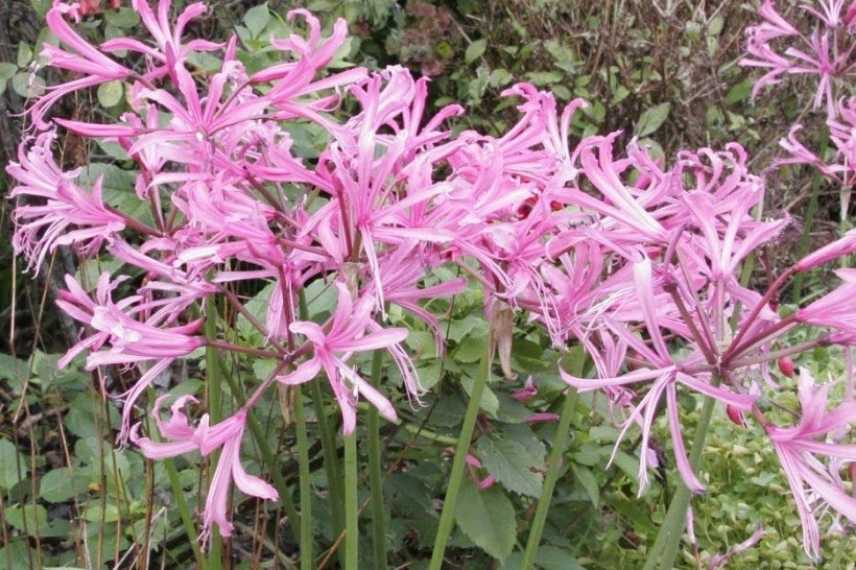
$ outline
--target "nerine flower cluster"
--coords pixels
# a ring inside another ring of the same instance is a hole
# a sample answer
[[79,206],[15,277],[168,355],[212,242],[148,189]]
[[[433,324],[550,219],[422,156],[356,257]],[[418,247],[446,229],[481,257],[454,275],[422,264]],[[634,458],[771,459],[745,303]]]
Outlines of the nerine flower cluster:
[[[388,387],[371,385],[352,362],[359,351],[386,350],[400,371],[408,397],[416,403],[424,391],[404,343],[409,330],[387,325],[387,306],[397,305],[433,330],[442,351],[443,330],[423,301],[458,294],[471,279],[484,289],[486,314],[497,320],[516,310],[543,326],[556,348],[581,342],[594,362],[596,379],[561,376],[578,391],[604,390],[626,431],[641,430],[639,493],[648,486],[651,434],[658,416],[665,414],[678,471],[690,489],[701,494],[705,485],[688,460],[677,395],[683,392],[717,399],[739,426],[753,419],[763,427],[788,479],[803,524],[807,552],[818,555],[820,533],[816,515],[829,512],[856,522],[856,502],[841,469],[856,459],[855,447],[840,442],[842,430],[856,419],[856,403],[828,404],[829,383],[818,384],[803,370],[799,381],[800,419],[778,426],[758,407],[761,394],[781,389],[774,363],[815,347],[856,341],[856,271],[841,269],[839,287],[784,318],[777,313],[777,294],[793,276],[856,252],[856,232],[801,259],[760,293],[743,285],[738,275],[745,259],[775,241],[790,220],[756,217],[765,193],[764,180],[749,172],[747,154],[738,144],[681,152],[665,165],[632,141],[622,150],[620,132],[570,142],[573,116],[585,103],[577,99],[560,108],[553,95],[521,82],[503,93],[517,101],[518,121],[498,137],[468,130],[453,134],[449,122],[465,111],[455,104],[429,112],[428,83],[404,69],[324,71],[346,39],[346,22],[337,20],[328,36],[310,12],[295,9],[287,18],[305,23],[306,34],[270,39],[282,62],[250,74],[238,59],[235,37],[222,44],[183,38],[184,28],[208,8],[196,2],[174,17],[169,0],[133,0],[150,38],[116,38],[94,46],[74,29],[79,6],[57,2],[46,17],[61,46],[46,45],[42,53],[48,64],[69,74],[28,109],[32,127],[7,171],[17,181],[14,246],[35,272],[58,246],[72,246],[83,258],[107,251],[138,277],[102,275],[92,292],[69,276],[56,304],[81,324],[81,338],[60,364],[84,354],[87,369],[118,365],[137,371],[137,383],[117,397],[123,404],[121,440],[130,440],[149,458],[221,451],[204,511],[205,532],[232,533],[227,501],[232,484],[249,496],[276,500],[276,489],[243,469],[240,451],[247,413],[273,384],[326,383],[341,408],[343,432],[354,432],[361,397],[391,421],[397,418]],[[178,361],[204,346],[278,359],[279,365],[232,416],[215,423],[186,413],[193,397],[178,398],[165,418],[161,396],[151,412],[159,438],[142,433],[140,396]],[[105,203],[99,179],[89,186],[55,159],[55,139],[63,133],[118,143],[136,163],[136,193],[153,212],[149,223]],[[56,117],[56,103],[69,94],[116,79],[129,85],[130,110],[114,123],[90,123]],[[260,346],[240,346],[202,334],[203,316],[215,299],[247,317],[260,333]],[[319,279],[335,288],[338,304],[325,323],[300,319],[300,292]],[[317,160],[299,158],[287,125],[311,124],[324,130],[329,141]],[[242,282],[274,284],[264,319],[254,319],[230,286]],[[766,24],[753,36],[760,59],[774,62],[765,42],[790,33],[765,3]],[[199,52],[216,53],[223,63],[214,74],[195,69],[189,56]],[[788,346],[783,335],[802,325],[823,331],[805,344]],[[497,327],[500,361],[508,373],[512,327]],[[463,278],[437,282],[435,268],[457,265]],[[524,401],[538,390],[529,382],[513,396]],[[822,33],[811,44],[826,45]]]

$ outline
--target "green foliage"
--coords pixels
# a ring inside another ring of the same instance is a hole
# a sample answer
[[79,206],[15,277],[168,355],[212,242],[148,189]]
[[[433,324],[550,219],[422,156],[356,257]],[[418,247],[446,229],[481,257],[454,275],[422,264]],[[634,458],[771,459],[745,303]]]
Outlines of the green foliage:
[[460,491],[455,519],[463,532],[479,547],[496,559],[503,560],[511,553],[515,543],[516,529],[516,517],[514,507],[510,499],[500,488],[492,487],[483,491],[467,478]]

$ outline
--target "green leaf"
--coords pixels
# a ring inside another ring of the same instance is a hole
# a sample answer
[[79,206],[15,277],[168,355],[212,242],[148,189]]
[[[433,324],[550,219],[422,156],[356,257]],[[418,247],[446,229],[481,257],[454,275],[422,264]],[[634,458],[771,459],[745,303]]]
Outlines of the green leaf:
[[124,89],[121,80],[113,80],[99,85],[97,92],[98,101],[103,107],[108,108],[115,106],[121,101]]
[[[495,393],[487,386],[485,386],[481,395],[480,408],[493,417],[495,417],[499,408],[499,402]],[[468,376],[464,376],[461,380],[461,384],[468,395],[471,395],[474,387],[474,380]]]
[[265,3],[254,7],[247,11],[243,20],[245,24],[250,31],[253,37],[257,38],[270,21],[271,15],[268,8],[267,3]]
[[479,439],[477,446],[478,455],[487,471],[496,477],[497,481],[509,490],[521,494],[537,498],[542,494],[543,476],[532,469],[543,469],[543,458],[539,459],[520,443],[509,439],[485,436]]
[[0,80],[5,81],[13,77],[17,71],[18,67],[14,63],[4,62],[0,62]]
[[102,509],[102,504],[92,505],[86,509],[83,515],[84,519],[94,523],[98,522],[111,523],[119,520],[119,511],[117,506],[111,503],[107,503]]
[[21,71],[13,76],[12,81],[13,90],[22,97],[27,98],[39,97],[46,89],[46,85],[44,79],[36,75],[32,75],[25,71]]
[[27,42],[23,41],[18,44],[17,57],[17,65],[21,68],[25,68],[31,61],[33,57],[33,51],[30,45]]
[[190,52],[187,57],[187,61],[197,68],[210,73],[218,71],[222,65],[222,60],[207,52]]
[[132,28],[139,24],[140,18],[136,11],[126,7],[122,7],[117,10],[108,10],[104,12],[105,20],[112,26],[125,29]]
[[486,47],[486,39],[481,39],[473,42],[467,47],[465,54],[465,60],[468,65],[473,62],[479,58],[485,53]]
[[547,51],[553,58],[557,66],[567,72],[572,73],[576,72],[576,56],[572,50],[555,39],[545,41],[544,46]]
[[511,554],[515,541],[516,529],[516,521],[514,508],[509,498],[497,485],[483,491],[479,490],[467,477],[463,483],[459,494],[456,515],[457,524],[467,537],[491,556],[501,561]]
[[104,140],[96,140],[95,142],[100,149],[109,156],[119,161],[126,161],[130,160],[130,156],[125,151],[118,143]]
[[29,548],[27,543],[28,538],[21,536],[11,538],[8,544],[0,549],[0,570],[19,570],[21,561],[26,561],[28,556]]
[[669,115],[671,104],[666,102],[647,109],[640,117],[635,129],[635,135],[640,138],[651,134],[660,128],[660,127]]
[[75,276],[77,281],[87,287],[94,287],[102,273],[106,272],[112,275],[123,265],[123,262],[107,255],[96,258],[84,259],[79,266]]
[[[258,321],[264,323],[270,297],[276,284],[270,283],[245,304],[245,308],[249,314],[253,316]],[[240,335],[245,338],[253,337],[255,335],[260,334],[250,321],[242,315],[239,315],[237,321],[237,329]]]
[[440,379],[443,368],[440,359],[433,359],[426,364],[421,362],[417,367],[417,373],[421,384],[424,389],[429,390],[435,386]]
[[82,494],[87,491],[87,483],[84,478],[74,476],[71,470],[67,467],[52,470],[47,473],[41,478],[40,483],[39,496],[46,501],[53,503],[59,503],[67,501],[74,497]]
[[561,73],[553,71],[546,72],[530,72],[525,75],[526,78],[536,86],[547,86],[562,81],[563,77]]
[[726,95],[725,102],[728,105],[733,105],[742,101],[749,97],[756,80],[752,79],[748,78],[732,86]]
[[458,347],[454,353],[455,360],[464,363],[474,363],[479,361],[484,351],[485,338],[481,336],[469,335]]
[[513,76],[508,70],[501,68],[492,70],[490,75],[489,82],[492,87],[501,87],[508,84],[513,80]]
[[[13,443],[5,439],[0,439],[0,489],[9,489],[25,478],[28,472],[28,464],[25,456],[19,453]],[[20,467],[20,478],[19,475],[19,465]]]
[[153,223],[152,216],[148,202],[139,199],[134,190],[136,172],[124,170],[113,164],[99,163],[91,163],[83,168],[81,175],[77,182],[91,189],[99,177],[103,177],[102,184],[104,200],[111,206],[130,216],[149,224]]
[[40,20],[44,18],[47,12],[51,7],[52,3],[51,0],[31,0],[31,5],[32,5]]
[[[585,570],[570,552],[559,547],[548,545],[542,545],[538,550],[535,567],[544,570]],[[508,558],[501,568],[501,570],[521,570],[522,558],[522,554],[517,552]]]
[[15,505],[6,509],[5,513],[7,522],[16,529],[27,532],[30,536],[35,536],[43,529],[47,527],[48,518],[46,508],[40,505],[27,504],[25,505]]
[[[19,394],[29,374],[30,367],[27,362],[7,354],[0,353],[0,379],[4,379],[8,381],[14,393]],[[0,459],[0,465],[2,465],[2,459]],[[0,467],[1,472],[3,467]]]
[[254,359],[252,367],[255,377],[259,380],[263,381],[270,377],[280,362],[274,359],[260,359]]
[[573,470],[579,482],[585,490],[595,508],[599,507],[599,486],[594,474],[591,470],[584,466],[580,465],[574,465]]

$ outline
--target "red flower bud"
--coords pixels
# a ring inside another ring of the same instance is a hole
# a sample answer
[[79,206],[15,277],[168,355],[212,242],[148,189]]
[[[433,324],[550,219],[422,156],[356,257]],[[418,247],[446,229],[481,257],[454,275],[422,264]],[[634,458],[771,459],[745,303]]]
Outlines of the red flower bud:
[[731,421],[735,424],[740,427],[745,428],[746,424],[742,411],[741,411],[733,406],[729,405],[725,407],[727,415]]
[[778,367],[781,373],[785,376],[790,378],[794,376],[796,368],[796,365],[790,357],[785,356],[778,359]]

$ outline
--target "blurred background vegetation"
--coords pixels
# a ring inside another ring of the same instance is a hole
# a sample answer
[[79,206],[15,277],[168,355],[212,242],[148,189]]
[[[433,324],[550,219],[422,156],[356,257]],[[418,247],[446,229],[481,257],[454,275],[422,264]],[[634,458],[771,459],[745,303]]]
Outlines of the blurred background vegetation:
[[[468,107],[454,128],[501,132],[516,120],[515,99],[501,97],[502,90],[521,80],[552,91],[562,103],[581,96],[591,104],[574,119],[575,135],[621,131],[623,142],[639,137],[657,157],[670,162],[679,150],[739,142],[748,150],[755,172],[765,173],[778,151],[778,141],[798,118],[809,133],[824,133],[824,116],[805,107],[811,87],[797,79],[754,102],[750,98],[754,75],[738,66],[745,28],[756,16],[753,2],[690,0],[446,0],[316,0],[299,3],[276,0],[210,0],[211,10],[186,33],[221,41],[234,29],[242,42],[241,58],[250,71],[272,61],[267,38],[289,31],[284,12],[297,5],[312,10],[329,25],[337,15],[347,18],[353,38],[336,65],[403,66],[430,78],[433,105],[457,101]],[[35,281],[15,263],[9,239],[11,202],[3,200],[0,210],[0,330],[5,332],[0,358],[0,502],[0,568],[89,565],[94,567],[136,567],[136,553],[125,557],[135,536],[150,536],[156,562],[168,568],[190,567],[191,548],[183,539],[175,503],[162,480],[132,451],[112,449],[109,430],[117,411],[95,393],[96,380],[80,370],[56,372],[55,360],[78,334],[52,307],[54,289],[64,273],[98,273],[109,260],[80,264],[70,252],[59,252]],[[633,465],[603,470],[616,434],[603,417],[597,426],[582,418],[572,443],[573,472],[558,490],[539,564],[547,569],[638,567],[662,517],[670,485],[661,485],[637,500]],[[710,496],[695,503],[699,551],[687,547],[681,564],[700,569],[706,557],[746,538],[764,520],[770,530],[760,547],[734,560],[733,568],[810,568],[802,552],[797,518],[773,458],[752,430],[737,431],[720,416],[708,454]],[[14,158],[27,99],[59,78],[42,70],[32,75],[41,41],[53,41],[41,22],[50,0],[3,0],[0,38],[0,165]],[[770,174],[767,213],[792,216],[794,224],[760,260],[752,277],[760,283],[814,242],[826,242],[848,227],[847,213],[839,211],[838,191],[810,169],[796,167]],[[432,541],[429,512],[443,487],[438,448],[418,468],[390,479],[392,545],[400,567],[418,568]],[[65,168],[85,166],[92,156],[102,165],[111,199],[122,200],[134,193],[114,147],[89,148],[68,134],[60,143]],[[118,116],[126,106],[122,84],[111,84],[64,101],[63,116],[96,121]],[[106,6],[79,25],[92,40],[136,33],[140,21],[125,0],[117,11]],[[251,564],[290,566],[287,528],[277,529],[271,538],[254,542]],[[459,532],[453,544],[462,568],[500,567]],[[516,344],[516,363],[542,373],[549,349],[527,341]],[[450,342],[462,358],[474,328],[467,315],[480,304],[473,299],[455,308],[461,334]],[[852,568],[856,541],[833,536],[827,568]],[[807,364],[821,377],[842,372],[839,360],[820,349]],[[310,130],[295,139],[308,157],[319,142]],[[177,473],[192,497],[194,469]],[[434,430],[454,427],[456,419],[434,417]],[[795,301],[812,292],[812,282],[789,294]],[[237,515],[245,526],[258,521],[258,512]],[[201,72],[218,61],[194,61]],[[537,433],[542,442],[550,439],[549,425]],[[152,496],[165,510],[150,514]],[[517,513],[526,518],[526,503],[516,501]],[[675,481],[670,469],[663,468],[662,481]],[[0,173],[0,192],[8,189],[8,179]],[[319,529],[328,545],[336,538]],[[502,568],[515,568],[514,554]],[[242,557],[240,543],[232,556]]]

